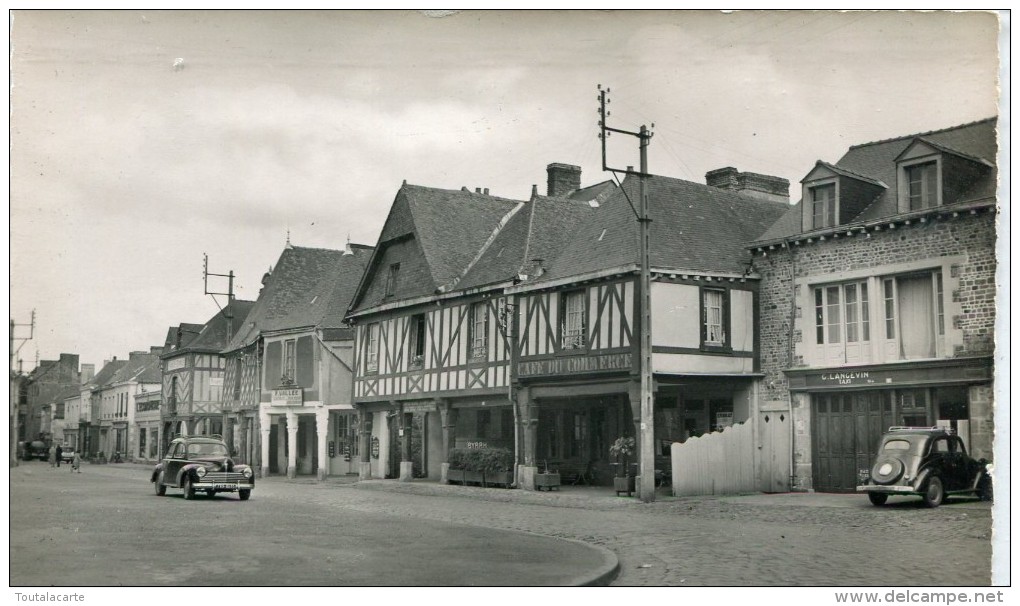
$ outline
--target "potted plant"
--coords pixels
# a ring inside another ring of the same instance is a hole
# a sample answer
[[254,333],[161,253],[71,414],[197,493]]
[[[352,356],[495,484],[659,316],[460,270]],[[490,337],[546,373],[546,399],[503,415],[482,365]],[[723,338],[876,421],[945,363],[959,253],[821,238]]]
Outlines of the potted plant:
[[635,453],[636,445],[635,437],[625,436],[621,436],[614,441],[609,450],[612,457],[616,458],[617,463],[616,466],[617,473],[614,479],[614,489],[618,497],[623,491],[630,497],[635,490],[635,479],[630,473],[630,457]]
[[541,491],[543,488],[549,490],[555,487],[558,491],[561,482],[559,473],[554,471],[550,471],[547,460],[546,459],[543,472],[536,472],[534,481],[536,490]]

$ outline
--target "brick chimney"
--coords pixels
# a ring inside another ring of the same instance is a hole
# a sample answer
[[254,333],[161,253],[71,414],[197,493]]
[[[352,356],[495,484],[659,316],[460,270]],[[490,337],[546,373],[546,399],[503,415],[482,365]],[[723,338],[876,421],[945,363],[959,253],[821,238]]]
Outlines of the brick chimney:
[[80,381],[81,385],[85,385],[87,383],[92,380],[95,375],[95,365],[88,363],[81,364],[80,377]]
[[547,196],[552,197],[562,196],[581,188],[581,168],[577,166],[559,163],[552,163],[547,166],[547,173],[548,177],[547,186]]
[[725,167],[707,172],[705,177],[707,185],[721,189],[732,191],[760,199],[778,202],[789,203],[789,181],[783,178],[751,172],[740,172],[734,167]]

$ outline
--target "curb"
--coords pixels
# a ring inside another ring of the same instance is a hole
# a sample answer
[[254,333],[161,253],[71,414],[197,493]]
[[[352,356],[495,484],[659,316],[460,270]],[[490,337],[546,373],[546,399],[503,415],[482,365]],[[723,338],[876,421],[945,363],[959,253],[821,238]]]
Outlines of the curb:
[[619,559],[615,553],[609,549],[598,545],[593,545],[580,540],[555,537],[567,541],[582,544],[601,552],[604,560],[603,565],[590,575],[576,577],[568,583],[569,586],[586,587],[602,587],[609,586],[612,581],[617,577],[620,571]]

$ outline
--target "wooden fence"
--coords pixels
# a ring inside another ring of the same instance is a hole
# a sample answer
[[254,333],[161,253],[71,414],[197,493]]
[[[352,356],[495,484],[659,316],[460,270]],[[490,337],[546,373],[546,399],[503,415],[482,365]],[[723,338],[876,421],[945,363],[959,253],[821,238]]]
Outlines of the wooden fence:
[[673,494],[678,496],[720,495],[758,492],[758,483],[754,468],[754,446],[752,423],[740,423],[716,432],[689,439],[683,444],[673,443],[671,447]]

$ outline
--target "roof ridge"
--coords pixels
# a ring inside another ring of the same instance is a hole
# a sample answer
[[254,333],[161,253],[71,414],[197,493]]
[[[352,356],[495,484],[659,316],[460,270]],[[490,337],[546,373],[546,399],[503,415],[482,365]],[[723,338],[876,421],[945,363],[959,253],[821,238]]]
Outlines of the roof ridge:
[[990,117],[961,124],[949,127],[894,137],[853,145],[848,148],[848,151],[854,149],[867,146],[887,143],[900,140],[911,139],[959,129],[983,123],[997,120],[999,116]]
[[526,200],[507,198],[490,194],[475,192],[465,187],[454,189],[405,183],[401,188],[414,188],[423,190],[445,192],[460,194],[467,194],[481,198],[514,203],[526,203]]
[[321,247],[314,247],[300,246],[291,244],[289,249],[285,248],[284,250],[298,250],[321,251],[326,251],[330,252],[343,253],[343,249],[336,249]]

